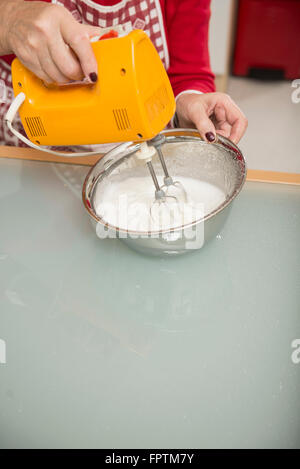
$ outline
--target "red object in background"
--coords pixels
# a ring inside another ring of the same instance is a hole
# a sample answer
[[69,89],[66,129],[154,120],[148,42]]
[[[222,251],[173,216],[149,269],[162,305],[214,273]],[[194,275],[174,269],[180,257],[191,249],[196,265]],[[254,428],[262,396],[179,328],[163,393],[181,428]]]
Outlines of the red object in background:
[[233,70],[234,75],[255,75],[259,76],[260,69],[263,75],[269,71],[271,77],[272,71],[282,73],[282,77],[289,79],[300,78],[300,0],[240,0],[239,6],[236,39]]
[[101,36],[99,39],[100,40],[112,38],[114,38],[118,37],[118,32],[114,30],[110,30],[109,32]]

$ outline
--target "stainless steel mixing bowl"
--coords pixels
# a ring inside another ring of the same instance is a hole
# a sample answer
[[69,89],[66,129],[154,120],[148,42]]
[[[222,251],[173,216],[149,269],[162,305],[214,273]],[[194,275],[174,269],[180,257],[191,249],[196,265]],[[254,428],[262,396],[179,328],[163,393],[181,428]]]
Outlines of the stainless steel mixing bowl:
[[[195,178],[213,184],[221,189],[226,195],[225,201],[211,212],[189,224],[166,230],[152,231],[130,231],[109,224],[97,214],[95,206],[95,195],[101,196],[101,190],[115,177],[125,178],[135,173],[150,177],[145,164],[135,157],[135,153],[140,147],[140,143],[127,142],[120,145],[105,155],[88,173],[83,186],[82,196],[84,205],[91,218],[97,234],[101,238],[118,238],[135,250],[146,254],[172,256],[189,252],[200,248],[219,233],[227,218],[233,201],[241,190],[246,178],[246,165],[242,154],[238,147],[226,138],[219,136],[217,143],[209,144],[203,141],[197,131],[188,129],[177,129],[161,132],[165,137],[165,143],[161,146],[171,175],[175,177],[182,176]],[[155,170],[159,176],[163,176],[162,169],[158,159],[154,157],[153,162]]]

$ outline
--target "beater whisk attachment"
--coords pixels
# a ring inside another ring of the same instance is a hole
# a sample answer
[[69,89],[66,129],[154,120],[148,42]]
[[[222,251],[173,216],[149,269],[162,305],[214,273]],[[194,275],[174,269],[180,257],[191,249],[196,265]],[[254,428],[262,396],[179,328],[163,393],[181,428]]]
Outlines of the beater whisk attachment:
[[147,161],[147,165],[150,173],[155,187],[155,199],[152,204],[150,208],[150,212],[152,219],[159,221],[160,225],[166,222],[167,217],[171,223],[174,216],[172,213],[172,205],[174,209],[174,202],[178,207],[178,199],[174,196],[166,195],[165,191],[160,187],[151,161]]
[[163,169],[164,175],[164,184],[160,187],[164,191],[167,196],[172,196],[177,198],[178,202],[183,203],[188,203],[188,198],[187,193],[184,187],[180,181],[174,181],[172,177],[169,174],[165,161],[161,148],[161,146],[165,141],[165,136],[161,135],[157,135],[156,137],[152,139],[149,143],[155,147],[157,152]]
[[155,198],[150,208],[150,214],[153,220],[158,222],[160,227],[163,226],[167,226],[173,223],[176,218],[180,215],[180,205],[178,200],[176,196],[167,194],[160,186],[154,169],[151,161],[156,152],[154,146],[148,146],[146,142],[143,142],[139,151],[136,156],[140,159],[144,159],[146,162],[155,187]]

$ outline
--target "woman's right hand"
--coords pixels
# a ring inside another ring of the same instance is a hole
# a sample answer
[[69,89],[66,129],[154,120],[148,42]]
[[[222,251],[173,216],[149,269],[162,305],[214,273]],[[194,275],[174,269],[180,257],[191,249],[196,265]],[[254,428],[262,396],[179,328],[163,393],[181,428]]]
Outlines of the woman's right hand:
[[16,55],[22,63],[36,75],[47,83],[65,83],[71,80],[80,80],[86,77],[93,82],[97,81],[97,63],[89,40],[94,36],[100,35],[101,28],[78,23],[67,9],[58,5],[46,3],[39,1],[35,2],[13,1],[6,3],[8,13],[1,23],[1,39],[7,51]]

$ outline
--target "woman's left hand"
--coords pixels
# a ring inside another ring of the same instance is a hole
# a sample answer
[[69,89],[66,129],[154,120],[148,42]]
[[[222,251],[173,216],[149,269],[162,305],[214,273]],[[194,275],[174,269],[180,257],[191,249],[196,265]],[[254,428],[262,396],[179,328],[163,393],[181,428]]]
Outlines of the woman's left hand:
[[179,127],[187,128],[196,127],[203,139],[211,143],[216,140],[216,133],[228,138],[237,144],[245,132],[248,124],[246,117],[230,97],[226,94],[218,92],[213,93],[199,94],[193,93],[180,95],[177,101],[176,111],[178,120]]

